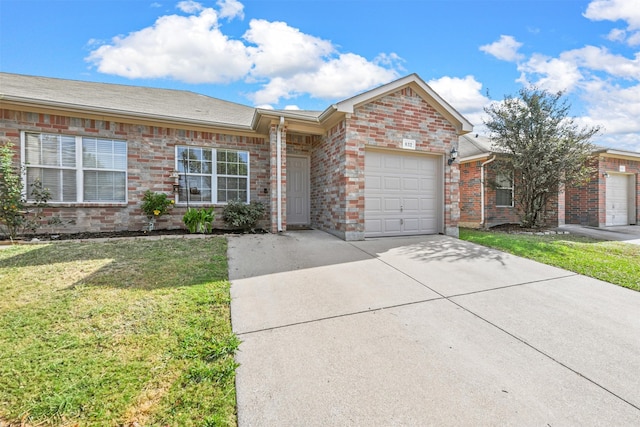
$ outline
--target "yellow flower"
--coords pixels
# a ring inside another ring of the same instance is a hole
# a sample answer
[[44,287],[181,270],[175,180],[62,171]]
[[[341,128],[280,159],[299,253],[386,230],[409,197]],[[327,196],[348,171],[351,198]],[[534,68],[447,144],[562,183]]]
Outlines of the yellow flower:
[[171,200],[170,203],[173,204],[176,202],[173,200]]
[[158,216],[159,214],[160,216],[160,210],[157,209],[153,211],[154,215]]

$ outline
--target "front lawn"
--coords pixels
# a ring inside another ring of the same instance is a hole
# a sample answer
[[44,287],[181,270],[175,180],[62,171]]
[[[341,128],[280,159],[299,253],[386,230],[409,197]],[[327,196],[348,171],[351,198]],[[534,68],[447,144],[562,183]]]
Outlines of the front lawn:
[[142,425],[146,426],[235,425],[235,367],[234,354],[239,342],[231,330],[229,307],[230,301],[225,238],[213,237],[204,239],[169,239],[154,241],[142,240],[99,243],[61,243],[45,245],[13,246],[0,251],[0,424],[21,425]]
[[635,290],[640,292],[640,246],[619,242],[601,241],[574,235],[529,235],[466,229],[460,229],[460,239],[465,240],[501,250],[509,253],[531,259]]

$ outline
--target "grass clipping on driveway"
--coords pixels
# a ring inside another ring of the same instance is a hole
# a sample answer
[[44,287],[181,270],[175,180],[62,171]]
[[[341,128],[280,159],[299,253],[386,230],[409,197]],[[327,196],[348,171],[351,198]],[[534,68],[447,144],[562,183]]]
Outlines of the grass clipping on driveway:
[[465,229],[460,229],[460,239],[469,241],[534,260],[638,291],[640,291],[640,245],[636,245],[619,242],[602,241],[574,235],[535,235],[513,234]]
[[230,301],[225,238],[217,237],[204,239],[170,239],[155,241],[140,240],[99,243],[62,243],[50,245],[16,246],[0,250],[0,412],[0,424],[111,425],[235,425],[235,362],[233,356],[239,342],[231,330],[229,307]]

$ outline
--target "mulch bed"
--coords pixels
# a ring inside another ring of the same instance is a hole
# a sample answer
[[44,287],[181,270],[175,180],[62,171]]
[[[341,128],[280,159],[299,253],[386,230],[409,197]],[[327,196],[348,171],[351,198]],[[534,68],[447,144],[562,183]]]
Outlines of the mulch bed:
[[[48,234],[32,234],[19,236],[20,240],[28,241],[36,239],[40,241],[84,240],[89,239],[99,239],[112,238],[133,237],[175,235],[186,235],[191,234],[185,229],[160,229],[151,231],[121,231],[99,232],[91,232]],[[246,233],[242,230],[214,229],[210,235],[239,234]],[[254,234],[264,234],[268,232],[262,229],[257,229],[252,232]],[[4,240],[8,240],[7,236],[0,236],[0,241]]]

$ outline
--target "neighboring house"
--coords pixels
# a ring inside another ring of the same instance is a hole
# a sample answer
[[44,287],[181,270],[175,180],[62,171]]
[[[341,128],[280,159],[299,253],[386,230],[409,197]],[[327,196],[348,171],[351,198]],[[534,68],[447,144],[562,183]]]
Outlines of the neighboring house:
[[68,225],[44,230],[56,232],[139,230],[147,223],[139,207],[145,190],[172,194],[177,204],[170,214],[161,218],[156,228],[180,228],[187,206],[216,206],[216,226],[222,227],[221,210],[228,200],[259,201],[267,206],[268,217],[262,225],[272,232],[284,231],[290,226],[310,226],[352,241],[367,237],[443,233],[457,237],[459,220],[457,163],[449,164],[450,152],[457,146],[459,136],[471,131],[472,125],[414,74],[329,106],[323,111],[270,110],[249,107],[185,91],[86,82],[0,73],[0,137],[16,144],[20,163],[25,165],[27,185],[39,177],[52,192],[49,212],[61,218]]
[[[640,153],[608,149],[599,149],[594,152],[592,160],[597,172],[593,174],[588,184],[582,186],[568,188],[551,198],[547,208],[548,226],[560,226],[566,224],[579,224],[599,227],[604,226],[637,224],[640,217],[640,184],[638,178],[640,171]],[[486,137],[466,134],[460,137],[459,143],[460,161],[460,226],[477,228],[482,227],[486,228],[507,223],[518,223],[519,219],[515,199],[518,189],[517,177],[505,176],[497,176],[492,164],[498,155],[492,149],[490,140]]]
[[594,153],[593,166],[597,169],[587,184],[580,187],[566,189],[566,224],[579,224],[599,227],[621,225],[633,225],[640,224],[640,153],[613,149],[599,148]]

